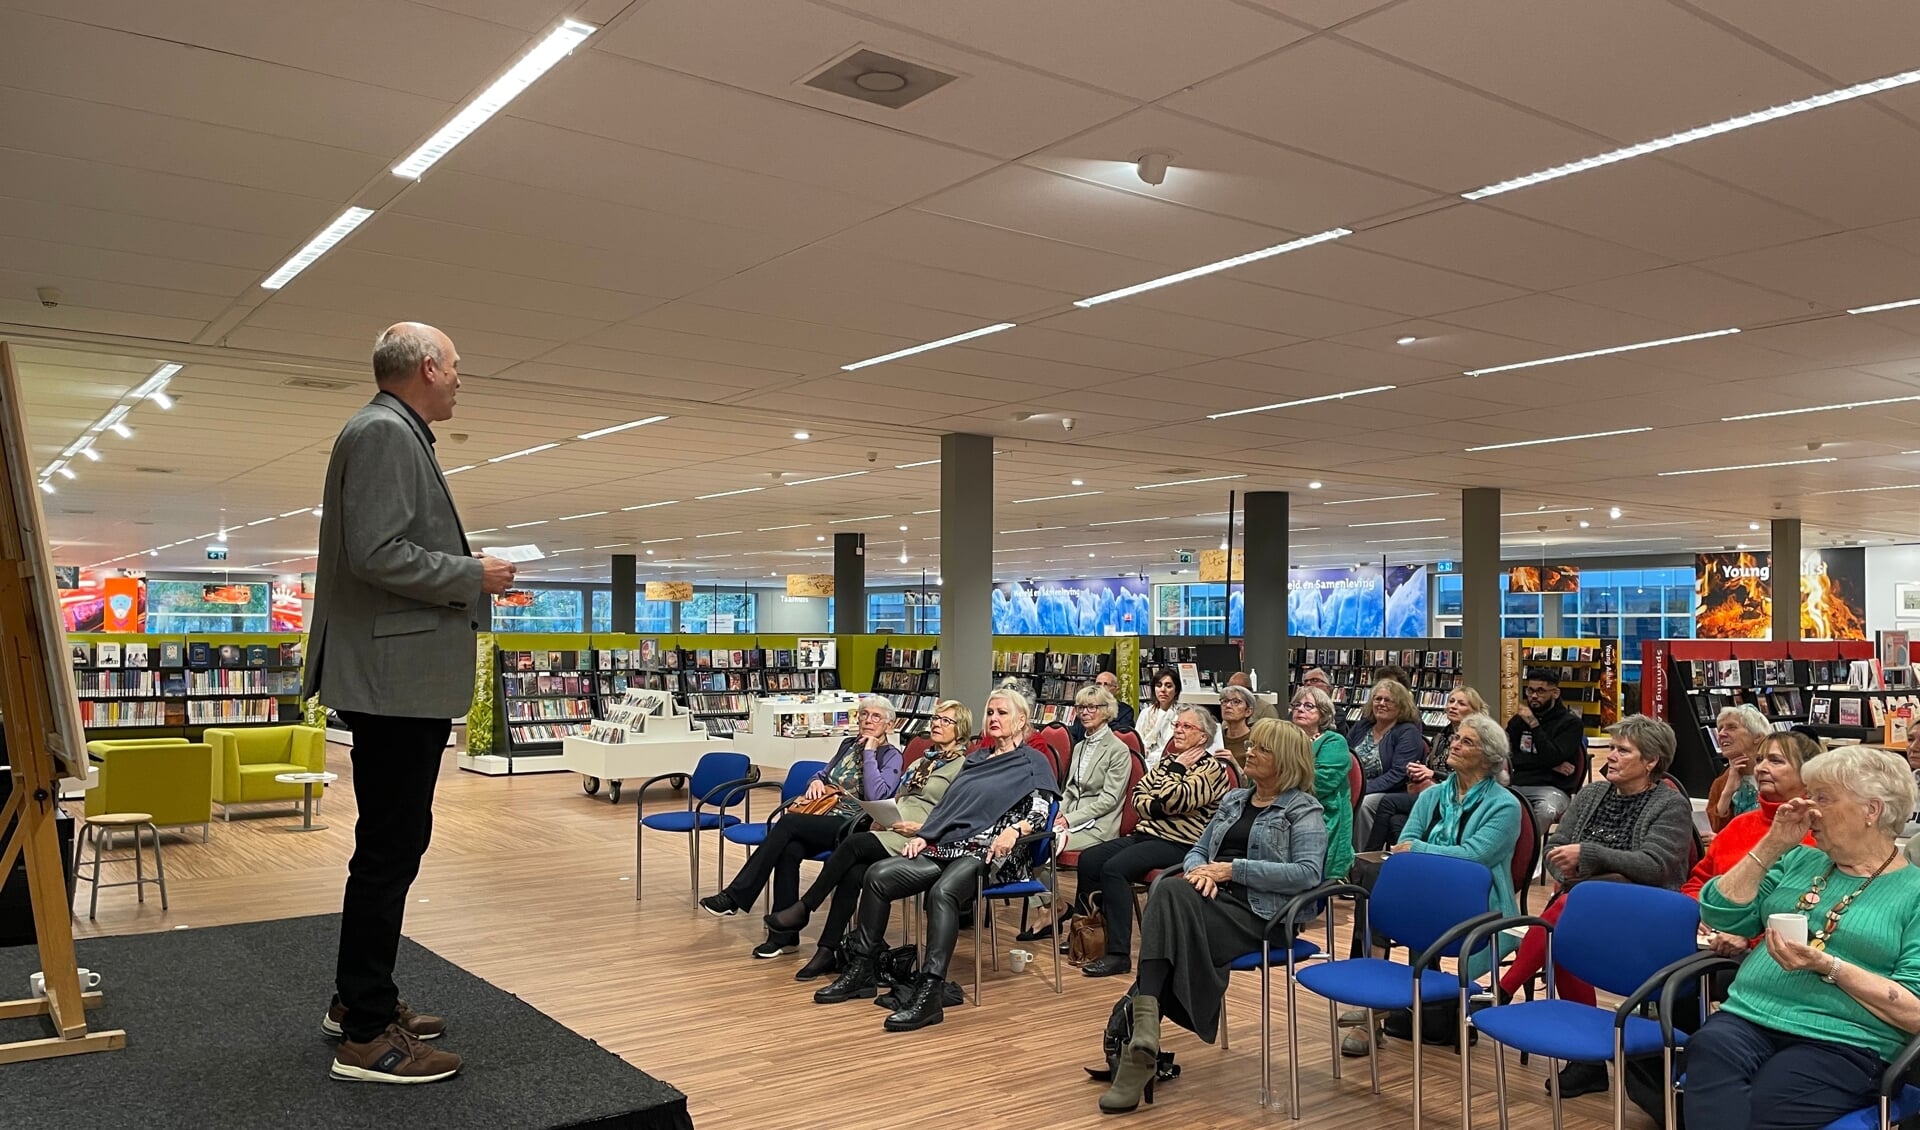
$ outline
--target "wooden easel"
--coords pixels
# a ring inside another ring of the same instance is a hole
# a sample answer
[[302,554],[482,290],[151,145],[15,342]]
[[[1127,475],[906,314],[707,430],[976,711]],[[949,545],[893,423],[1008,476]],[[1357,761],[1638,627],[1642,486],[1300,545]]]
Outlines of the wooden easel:
[[125,1047],[125,1031],[89,1032],[84,1009],[101,1006],[100,992],[82,992],[78,976],[68,895],[57,834],[55,813],[61,772],[84,778],[88,770],[71,671],[66,661],[40,503],[26,440],[17,373],[7,343],[0,342],[0,535],[0,698],[15,788],[0,813],[0,876],[8,876],[24,851],[37,946],[46,983],[45,997],[0,1001],[0,1020],[47,1015],[56,1034],[50,1038],[0,1044],[0,1065]]

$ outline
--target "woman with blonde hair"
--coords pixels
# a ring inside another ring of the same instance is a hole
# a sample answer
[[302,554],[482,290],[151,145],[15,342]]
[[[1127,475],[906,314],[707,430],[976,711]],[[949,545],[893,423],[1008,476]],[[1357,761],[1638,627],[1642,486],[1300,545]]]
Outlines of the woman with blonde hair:
[[1362,851],[1382,851],[1397,841],[1420,794],[1449,775],[1449,746],[1460,730],[1462,720],[1470,714],[1487,715],[1486,702],[1472,687],[1460,686],[1449,690],[1445,706],[1448,725],[1430,742],[1426,756],[1408,764],[1404,789],[1367,797],[1371,818],[1370,830],[1359,845]]
[[932,747],[906,771],[894,799],[903,820],[885,828],[873,828],[847,836],[834,850],[811,886],[793,903],[764,916],[770,937],[797,938],[817,909],[831,897],[831,908],[819,934],[816,953],[795,975],[795,980],[808,981],[838,970],[845,930],[853,915],[868,866],[902,851],[908,836],[915,834],[964,767],[967,748],[972,738],[973,712],[956,700],[939,701],[928,724]]
[[1408,779],[1408,766],[1424,758],[1427,751],[1419,713],[1409,689],[1400,681],[1384,677],[1373,685],[1364,716],[1347,731],[1348,744],[1361,764],[1364,781],[1361,807],[1356,818],[1356,842],[1367,843],[1379,795],[1402,791]]
[[1311,742],[1304,730],[1289,722],[1262,720],[1253,726],[1245,766],[1248,786],[1228,792],[1182,863],[1182,874],[1164,876],[1153,885],[1142,917],[1140,970],[1130,995],[1131,1037],[1123,1046],[1110,1088],[1098,1101],[1103,1113],[1135,1110],[1157,1073],[1162,1016],[1213,1043],[1233,959],[1260,949],[1268,929],[1289,898],[1320,884],[1329,841],[1318,798],[1313,794],[1314,768]]

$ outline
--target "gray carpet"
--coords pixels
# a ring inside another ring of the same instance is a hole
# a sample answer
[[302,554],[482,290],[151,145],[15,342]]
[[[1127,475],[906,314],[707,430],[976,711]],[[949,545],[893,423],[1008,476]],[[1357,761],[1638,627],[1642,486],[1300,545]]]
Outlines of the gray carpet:
[[[463,1074],[445,1082],[411,1087],[330,1081],[331,1043],[317,1026],[330,994],[338,919],[331,915],[213,928],[79,941],[79,964],[102,973],[106,1007],[89,1013],[92,1028],[125,1028],[129,1045],[124,1050],[0,1067],[0,1126],[84,1124],[94,1130],[229,1127],[360,1128],[370,1126],[518,1130],[576,1127],[692,1130],[684,1095],[565,1028],[526,1004],[404,938],[398,961],[403,991],[416,1007],[448,1017],[449,1033],[439,1044],[465,1058]],[[28,976],[38,968],[37,950],[0,949],[0,998],[26,995]],[[0,1042],[50,1036],[44,1019],[0,1021]]]

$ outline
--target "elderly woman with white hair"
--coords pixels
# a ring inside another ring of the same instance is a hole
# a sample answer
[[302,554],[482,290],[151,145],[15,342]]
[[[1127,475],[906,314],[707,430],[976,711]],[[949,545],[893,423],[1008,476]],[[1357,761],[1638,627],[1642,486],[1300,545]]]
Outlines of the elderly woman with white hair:
[[1031,745],[1033,704],[1018,687],[1004,685],[991,692],[985,704],[982,732],[989,745],[974,753],[897,857],[881,860],[868,867],[856,915],[857,926],[845,945],[845,964],[837,980],[814,994],[815,1003],[827,1004],[876,996],[876,960],[882,948],[892,902],[925,893],[926,947],[919,974],[911,986],[895,986],[896,1008],[882,1024],[887,1031],[910,1031],[942,1022],[946,973],[957,938],[961,913],[970,907],[983,873],[989,886],[1015,881],[1030,875],[1030,853],[1015,850],[1020,837],[1044,830],[1059,787],[1047,757]]
[[[832,760],[809,782],[804,799],[814,801],[833,793],[837,798],[831,809],[821,814],[786,813],[773,823],[764,842],[753,851],[729,884],[718,893],[700,900],[700,906],[714,916],[730,916],[752,906],[771,877],[775,906],[787,907],[799,899],[799,868],[802,861],[833,849],[862,812],[858,801],[893,798],[903,774],[904,753],[890,738],[896,716],[892,703],[870,694],[859,699],[856,710],[857,732],[843,741]],[[753,950],[753,957],[770,959],[799,950],[798,932],[770,930],[766,940]]]
[[[1700,892],[1701,918],[1716,930],[1740,936],[1766,934],[1765,945],[1744,959],[1726,1001],[1687,1042],[1686,1122],[1695,1130],[1815,1130],[1876,1101],[1882,1074],[1920,1024],[1920,876],[1896,846],[1896,837],[1916,804],[1913,777],[1900,758],[1883,750],[1854,745],[1834,750],[1806,763],[1802,776],[1808,795],[1782,803],[1766,836],[1729,871],[1710,880]],[[1771,917],[1805,915],[1806,942],[1769,927]]]
[[1754,770],[1761,743],[1774,731],[1767,717],[1749,703],[1722,708],[1716,716],[1715,739],[1720,754],[1726,762],[1726,769],[1711,785],[1708,797],[1707,814],[1711,829],[1717,833],[1735,817],[1760,809],[1760,796]]

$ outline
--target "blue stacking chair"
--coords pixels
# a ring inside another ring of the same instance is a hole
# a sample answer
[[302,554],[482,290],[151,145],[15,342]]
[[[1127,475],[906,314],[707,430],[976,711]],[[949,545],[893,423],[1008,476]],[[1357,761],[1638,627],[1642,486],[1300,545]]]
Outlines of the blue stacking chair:
[[[725,874],[725,844],[730,843],[741,845],[750,851],[765,843],[772,823],[786,808],[803,795],[813,777],[824,770],[826,761],[798,761],[791,765],[783,782],[757,781],[747,787],[751,790],[778,789],[781,800],[765,821],[736,823],[721,828],[722,842],[718,862],[720,873]],[[769,908],[772,895],[770,883],[768,889]],[[826,852],[815,856],[816,860],[825,858]]]
[[1920,1088],[1906,1082],[1920,1054],[1920,1036],[1911,1040],[1883,1073],[1877,1105],[1848,1114],[1828,1124],[1825,1130],[1890,1130],[1893,1124],[1920,1111]]
[[[1412,1115],[1414,1130],[1419,1130],[1422,1119],[1422,1005],[1457,1001],[1462,1019],[1460,1033],[1464,1121],[1470,1081],[1470,1049],[1464,1020],[1469,997],[1480,988],[1464,976],[1439,969],[1439,959],[1473,953],[1467,941],[1474,928],[1500,918],[1487,908],[1494,877],[1484,864],[1446,856],[1404,853],[1387,857],[1372,892],[1354,884],[1329,884],[1319,889],[1318,896],[1349,895],[1357,901],[1354,928],[1365,938],[1373,930],[1418,956],[1410,964],[1369,957],[1338,959],[1290,972],[1288,999],[1292,1117],[1300,1118],[1295,983],[1328,999],[1330,1014],[1338,1003],[1366,1008],[1372,1094],[1380,1094],[1376,1041],[1371,1038],[1376,1010],[1412,1009]],[[1337,1027],[1330,1024],[1335,1078],[1341,1071]]]
[[648,830],[682,833],[689,837],[691,888],[696,899],[699,891],[699,832],[706,830],[723,830],[744,821],[727,811],[739,805],[750,821],[750,786],[757,781],[748,755],[734,752],[711,752],[701,755],[689,779],[686,810],[646,815],[644,809],[646,790],[657,781],[689,776],[683,772],[661,774],[647,779],[635,790],[637,823],[635,883],[636,901],[643,897],[644,834]]
[[[1507,1047],[1547,1058],[1554,1130],[1563,1126],[1558,1071],[1561,1061],[1611,1062],[1614,1126],[1624,1126],[1626,1058],[1662,1053],[1671,1079],[1671,1050],[1686,1038],[1666,1023],[1635,1014],[1674,980],[1704,970],[1697,942],[1698,903],[1675,891],[1624,883],[1587,881],[1569,891],[1557,926],[1532,915],[1493,920],[1473,931],[1474,937],[1489,937],[1513,926],[1538,926],[1547,930],[1546,999],[1494,1005],[1471,1015],[1470,1023],[1495,1041],[1496,1090],[1502,1130],[1508,1124],[1504,1053]],[[1553,972],[1556,964],[1602,991],[1626,998],[1617,1008],[1607,1009],[1556,998]]]
[[[1034,878],[991,886],[985,886],[985,870],[981,872],[976,894],[974,932],[975,968],[973,1005],[977,1008],[981,1003],[981,977],[982,973],[981,918],[986,917],[990,950],[997,971],[997,935],[989,901],[1023,900],[1042,894],[1057,893],[1057,847],[1059,839],[1053,828],[1059,809],[1057,800],[1048,807],[1045,829],[1018,840],[1014,850],[1029,850],[1032,868],[1036,875],[1043,867],[1049,876],[1046,882]],[[1057,915],[1053,917],[1052,936],[1049,944],[1054,956],[1056,993],[1063,993],[1062,967],[1059,943],[1059,921]]]

